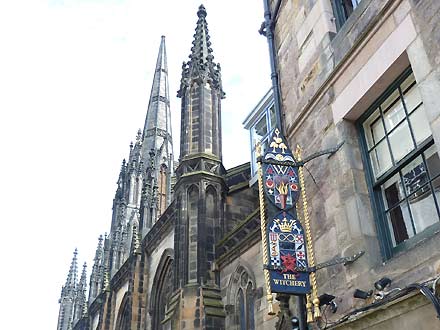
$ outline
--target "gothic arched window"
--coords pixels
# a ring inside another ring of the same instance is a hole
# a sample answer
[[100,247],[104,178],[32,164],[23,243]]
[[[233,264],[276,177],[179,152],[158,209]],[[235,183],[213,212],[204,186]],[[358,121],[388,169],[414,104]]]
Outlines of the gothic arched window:
[[234,291],[236,292],[235,303],[235,314],[236,318],[237,329],[242,330],[255,330],[255,315],[254,311],[255,307],[255,301],[254,297],[255,287],[252,280],[244,269],[245,268],[240,267],[235,275],[233,280],[236,286]]
[[126,294],[123,299],[120,307],[119,312],[116,323],[116,329],[123,330],[130,330],[131,328],[130,324],[131,318],[131,311],[128,296],[128,294]]
[[161,322],[164,320],[166,311],[166,306],[170,297],[172,293],[173,287],[173,266],[172,251],[167,249],[164,253],[157,269],[157,272],[154,278],[151,296],[150,314],[152,317],[152,325],[151,329],[155,330],[159,330],[163,329]]
[[242,289],[240,288],[238,292],[237,303],[239,310],[238,316],[239,322],[238,322],[240,326],[240,330],[246,330],[246,306]]

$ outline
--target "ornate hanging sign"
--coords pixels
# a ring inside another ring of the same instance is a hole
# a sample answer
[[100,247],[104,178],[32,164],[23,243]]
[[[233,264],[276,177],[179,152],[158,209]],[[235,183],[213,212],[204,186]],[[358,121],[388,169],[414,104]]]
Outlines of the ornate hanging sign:
[[[267,149],[260,161],[261,165],[259,175],[261,188],[260,193],[260,199],[263,189],[265,197],[271,201],[267,207],[262,202],[259,208],[263,209],[262,216],[262,232],[267,278],[267,282],[270,292],[302,295],[310,293],[310,283],[308,270],[306,241],[305,234],[300,222],[296,218],[296,206],[300,193],[300,185],[297,166],[293,155],[288,147],[285,139],[277,127],[275,128]],[[267,210],[267,225],[265,217],[265,210]]]
[[268,223],[267,238],[269,254],[270,285],[272,292],[292,294],[306,294],[310,292],[310,286],[309,275],[307,271],[308,265],[304,231],[299,221],[290,214],[284,211],[275,215]]
[[[265,154],[262,169],[263,171],[263,184],[266,196],[277,208],[284,210],[290,210],[296,203],[299,196],[299,188],[298,171],[296,167],[292,166],[294,159],[283,138],[278,129],[275,129],[268,149]],[[272,163],[266,163],[265,161],[272,161]],[[283,162],[289,164],[284,166]]]

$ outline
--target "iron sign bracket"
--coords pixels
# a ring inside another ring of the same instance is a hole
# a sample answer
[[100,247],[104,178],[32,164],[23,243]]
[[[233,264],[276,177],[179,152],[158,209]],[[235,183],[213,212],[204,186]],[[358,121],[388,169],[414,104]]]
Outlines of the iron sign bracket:
[[257,159],[258,162],[266,164],[279,165],[298,167],[304,166],[306,163],[314,159],[324,155],[328,155],[328,159],[329,158],[339,150],[345,142],[346,141],[343,141],[339,143],[339,144],[332,148],[322,150],[312,154],[301,161],[297,162],[287,161],[267,160],[263,160],[261,156],[260,155]]
[[[345,266],[351,264],[361,257],[363,254],[364,256],[365,251],[359,251],[359,252],[351,256],[347,257],[337,257],[329,260],[322,263],[320,263],[313,267],[306,267],[308,268],[300,267],[295,267],[295,271],[300,272],[305,272],[309,273],[316,272],[317,270],[336,265],[341,264]],[[275,267],[268,265],[264,265],[264,269],[275,271],[282,271],[283,268],[279,267]]]

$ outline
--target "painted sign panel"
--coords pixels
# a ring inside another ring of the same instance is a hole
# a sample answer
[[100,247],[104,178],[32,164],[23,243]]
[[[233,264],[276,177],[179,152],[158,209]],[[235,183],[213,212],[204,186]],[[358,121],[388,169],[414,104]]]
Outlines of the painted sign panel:
[[[294,162],[293,156],[286,144],[285,139],[281,134],[278,129],[275,129],[269,147],[264,156],[263,169],[263,184],[267,198],[278,208],[284,210],[288,210],[292,208],[298,200],[299,194],[299,185],[297,168],[290,165],[283,165],[282,162]],[[271,160],[282,164],[273,164],[266,162]]]
[[268,235],[269,265],[271,288],[272,292],[278,293],[295,294],[295,295],[306,294],[310,291],[310,286],[309,275],[306,271],[308,266],[307,259],[305,236],[303,229],[299,221],[295,219],[292,215],[283,210],[269,221],[267,235]]

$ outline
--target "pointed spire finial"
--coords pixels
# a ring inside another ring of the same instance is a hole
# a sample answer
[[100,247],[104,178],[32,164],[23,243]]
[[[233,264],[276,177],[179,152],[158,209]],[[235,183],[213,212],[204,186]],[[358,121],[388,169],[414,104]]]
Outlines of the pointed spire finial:
[[207,15],[206,9],[205,8],[203,4],[202,3],[199,7],[199,8],[197,13],[198,17],[205,18]]
[[78,252],[76,248],[73,254],[73,256],[69,270],[66,280],[65,284],[62,288],[60,301],[61,301],[63,297],[69,297],[73,299],[75,297],[77,288],[77,256]]

